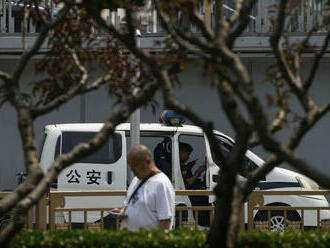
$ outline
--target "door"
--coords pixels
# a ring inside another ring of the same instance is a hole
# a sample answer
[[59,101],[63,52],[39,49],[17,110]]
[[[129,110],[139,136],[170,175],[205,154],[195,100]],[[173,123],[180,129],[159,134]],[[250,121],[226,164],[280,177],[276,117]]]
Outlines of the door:
[[[179,174],[186,190],[206,190],[207,188],[206,172],[207,164],[207,159],[206,146],[205,139],[203,134],[183,134],[178,134],[178,153],[176,154],[178,158],[180,171]],[[186,214],[189,221],[193,219],[197,222],[199,226],[210,226],[210,211],[200,210],[198,212],[198,220],[195,212],[193,213],[190,211]],[[211,206],[209,202],[209,196],[195,196],[191,195],[191,196],[180,199],[183,201],[189,201],[188,206],[199,207]],[[182,221],[186,221],[184,218],[185,213],[182,213]]]

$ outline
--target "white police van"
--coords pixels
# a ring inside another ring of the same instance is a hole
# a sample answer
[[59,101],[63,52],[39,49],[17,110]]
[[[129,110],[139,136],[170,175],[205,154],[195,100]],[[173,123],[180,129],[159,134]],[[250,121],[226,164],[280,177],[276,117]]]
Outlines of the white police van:
[[[51,190],[68,191],[99,190],[126,190],[131,178],[127,165],[126,155],[130,144],[130,123],[118,125],[114,134],[100,150],[88,157],[84,158],[79,162],[70,166],[61,172],[55,185]],[[205,188],[210,190],[214,188],[221,163],[216,164],[210,150],[207,138],[199,127],[190,125],[171,126],[169,121],[167,125],[158,123],[146,124],[140,124],[141,143],[147,146],[157,156],[157,146],[164,145],[170,160],[169,176],[176,190],[182,190],[186,189],[180,165],[179,148],[179,143],[189,143],[193,149],[189,160],[197,160],[192,170],[196,170],[201,165],[206,164],[206,170],[199,180],[205,180]],[[45,135],[40,160],[40,165],[45,173],[58,155],[68,152],[77,144],[88,141],[102,128],[103,124],[89,123],[77,123],[75,124],[63,124],[47,125],[44,130]],[[298,173],[286,169],[276,168],[259,183],[258,188],[269,190],[314,190],[320,188],[314,181]],[[279,206],[330,206],[324,196],[281,196],[267,196],[264,200],[264,205]],[[65,198],[65,208],[98,207],[118,207],[123,205],[123,197],[78,197]],[[241,166],[239,172],[241,176],[246,177],[248,173],[262,165],[264,161],[250,151],[247,151],[245,161]],[[231,138],[217,131],[213,131],[223,148],[224,154],[229,153],[234,143]],[[304,214],[305,226],[315,226],[317,222],[317,211],[306,211]],[[283,213],[277,213],[272,214],[274,229],[281,227],[284,221]],[[191,202],[187,196],[176,196],[176,205],[191,206]],[[291,210],[288,214],[288,220],[301,220],[300,213]],[[267,220],[267,212],[260,211],[255,214],[255,220]],[[322,210],[320,216],[321,220],[330,219],[330,211]],[[101,217],[97,213],[88,215],[88,221],[95,221]],[[81,214],[72,215],[72,222],[82,222]],[[214,197],[210,197],[208,202],[214,201]],[[193,218],[190,212],[189,218]]]

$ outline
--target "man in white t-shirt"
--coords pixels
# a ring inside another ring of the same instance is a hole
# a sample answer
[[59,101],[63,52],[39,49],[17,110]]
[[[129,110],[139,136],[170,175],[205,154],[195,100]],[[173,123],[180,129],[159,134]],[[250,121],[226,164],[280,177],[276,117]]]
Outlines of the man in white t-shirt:
[[145,145],[135,145],[128,154],[127,159],[131,169],[135,175],[129,187],[125,201],[125,207],[118,209],[113,209],[122,213],[121,229],[126,228],[130,230],[135,230],[140,228],[147,229],[156,229],[159,227],[163,229],[172,229],[175,210],[175,193],[172,185],[168,177],[157,168],[153,162],[150,150]]

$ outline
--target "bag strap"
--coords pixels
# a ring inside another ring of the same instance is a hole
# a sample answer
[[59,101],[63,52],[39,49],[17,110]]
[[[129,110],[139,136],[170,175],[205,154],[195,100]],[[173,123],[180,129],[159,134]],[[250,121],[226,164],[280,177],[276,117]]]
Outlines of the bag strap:
[[147,180],[154,176],[155,175],[160,173],[160,171],[155,172],[155,171],[153,172],[141,181],[140,184],[139,184],[131,195],[128,201],[127,205],[129,205],[129,204],[131,200],[135,195],[137,192]]

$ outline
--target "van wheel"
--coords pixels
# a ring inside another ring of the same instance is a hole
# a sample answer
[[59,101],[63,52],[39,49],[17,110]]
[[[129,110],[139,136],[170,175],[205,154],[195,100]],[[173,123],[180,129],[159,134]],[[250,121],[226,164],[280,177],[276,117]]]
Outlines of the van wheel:
[[[286,225],[284,215],[284,211],[278,210],[274,211],[271,211],[270,218],[270,223],[269,230],[273,232],[282,232],[286,230]],[[287,220],[292,221],[299,221],[301,220],[300,216],[297,211],[292,210],[291,211],[287,211]],[[254,219],[254,221],[267,221],[268,219],[268,215],[267,211],[261,210],[262,211],[258,211]]]

